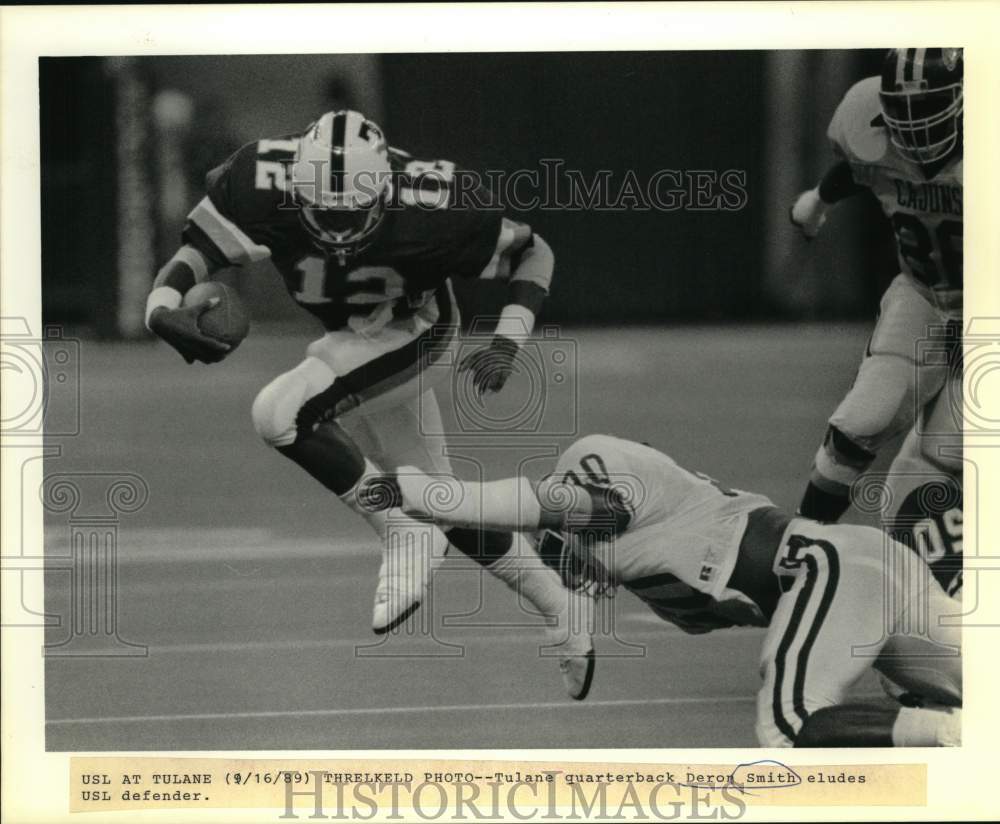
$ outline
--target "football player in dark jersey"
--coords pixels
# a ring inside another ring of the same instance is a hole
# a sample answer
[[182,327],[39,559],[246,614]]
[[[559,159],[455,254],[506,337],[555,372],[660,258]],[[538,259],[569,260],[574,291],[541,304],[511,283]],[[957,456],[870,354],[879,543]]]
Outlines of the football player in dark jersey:
[[357,498],[363,478],[406,463],[441,473],[450,469],[432,377],[448,371],[433,366],[456,354],[459,319],[451,278],[495,278],[509,282],[509,297],[490,344],[462,360],[478,394],[502,390],[548,290],[555,262],[551,249],[529,226],[504,218],[484,190],[462,190],[452,162],[424,162],[389,147],[380,127],[355,110],[327,112],[301,134],[259,140],[243,147],[207,176],[207,194],[189,214],[181,248],[157,275],[147,303],[147,326],[189,361],[216,362],[225,357],[228,347],[200,333],[196,320],[206,305],[181,307],[184,292],[217,270],[270,258],[296,303],[322,321],[326,333],[308,347],[304,361],[260,390],[251,410],[255,428],[264,441],[299,465],[369,523],[383,541],[383,558],[375,600],[372,629],[383,634],[406,620],[422,603],[432,570],[451,543],[526,597],[550,622],[568,692],[575,698],[584,698],[594,668],[589,627],[569,620],[586,600],[569,592],[519,535],[468,529],[441,530],[409,519],[400,510],[378,511]]

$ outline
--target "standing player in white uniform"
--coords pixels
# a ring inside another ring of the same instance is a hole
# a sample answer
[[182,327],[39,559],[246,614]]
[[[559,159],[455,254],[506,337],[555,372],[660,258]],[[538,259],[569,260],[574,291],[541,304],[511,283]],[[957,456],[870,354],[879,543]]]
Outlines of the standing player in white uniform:
[[[924,562],[876,528],[823,524],[805,518],[785,516],[764,496],[725,487],[710,478],[689,472],[648,446],[608,436],[590,435],[575,442],[558,460],[554,472],[535,485],[523,477],[481,483],[460,482],[450,476],[431,477],[410,466],[382,480],[405,510],[440,522],[541,533],[541,556],[559,567],[568,583],[588,587],[623,586],[644,600],[658,616],[694,633],[736,625],[769,626],[761,656],[763,684],[758,697],[757,736],[762,746],[932,746],[958,743],[962,682],[959,629],[939,621],[955,610]],[[936,704],[932,709],[845,702],[849,688],[872,666]],[[926,629],[915,619],[926,616]]]
[[[838,160],[816,188],[801,194],[791,209],[791,218],[807,238],[816,236],[831,205],[866,188],[877,197],[895,232],[900,272],[882,297],[879,318],[852,388],[831,417],[825,439],[816,454],[810,480],[800,506],[800,514],[833,523],[847,510],[852,483],[869,467],[883,444],[912,427],[919,416],[936,414],[929,405],[959,370],[963,285],[963,187],[962,168],[963,59],[961,48],[908,48],[889,51],[881,76],[864,79],[849,90],[835,112],[827,132]],[[958,409],[950,404],[937,404],[934,438],[908,437],[900,454],[900,464],[889,471],[905,488],[891,489],[893,503],[884,516],[891,529],[904,502],[916,503],[921,496],[906,488],[915,466],[961,479],[961,455],[941,446],[960,444]],[[920,359],[918,342],[936,338],[952,340],[952,358]],[[916,524],[939,513],[913,511],[903,519]],[[961,392],[960,381],[951,390]]]
[[189,361],[215,362],[226,356],[229,347],[200,333],[196,319],[210,304],[182,307],[183,293],[218,270],[270,258],[295,302],[322,322],[326,333],[308,347],[304,361],[262,388],[252,407],[253,423],[262,440],[299,465],[369,523],[384,543],[372,624],[378,634],[400,625],[420,606],[430,579],[430,570],[444,555],[449,542],[524,595],[550,622],[569,694],[582,699],[592,666],[588,632],[571,632],[568,619],[574,599],[552,570],[523,561],[535,553],[521,537],[466,529],[441,530],[414,522],[399,512],[372,511],[359,504],[356,493],[363,477],[406,463],[431,471],[450,472],[437,398],[425,379],[431,366],[456,353],[459,319],[450,278],[499,278],[509,282],[509,297],[490,345],[463,360],[479,393],[501,390],[549,288],[555,259],[547,244],[526,225],[504,218],[484,189],[459,186],[461,172],[449,161],[420,161],[389,147],[380,128],[357,111],[327,112],[302,133],[248,143],[206,177],[207,194],[189,214],[180,251],[159,271],[147,303],[147,325]]

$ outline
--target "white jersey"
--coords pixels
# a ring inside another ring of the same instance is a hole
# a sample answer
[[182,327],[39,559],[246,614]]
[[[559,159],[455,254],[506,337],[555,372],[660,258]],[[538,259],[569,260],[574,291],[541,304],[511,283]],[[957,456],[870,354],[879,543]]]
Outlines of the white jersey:
[[733,624],[766,624],[766,620],[750,599],[728,587],[750,511],[774,505],[766,496],[724,487],[709,477],[687,471],[662,452],[637,443],[605,435],[589,435],[573,443],[556,463],[555,479],[585,485],[616,488],[622,494],[633,515],[626,530],[605,546],[600,558],[616,580],[645,601],[659,615],[690,631],[703,631]]
[[855,182],[871,189],[892,224],[896,239],[900,269],[932,305],[952,317],[961,318],[963,277],[963,165],[961,155],[951,160],[930,179],[925,176],[920,166],[901,156],[892,145],[883,124],[879,99],[880,77],[870,77],[855,84],[846,94],[832,118],[827,132],[835,152],[843,156],[850,165]]

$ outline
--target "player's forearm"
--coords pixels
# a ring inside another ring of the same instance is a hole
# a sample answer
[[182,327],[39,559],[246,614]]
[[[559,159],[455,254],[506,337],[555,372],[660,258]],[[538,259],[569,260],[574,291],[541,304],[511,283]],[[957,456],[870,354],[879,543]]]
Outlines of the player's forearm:
[[840,160],[827,170],[815,190],[822,202],[827,205],[832,205],[861,191],[865,188],[855,181],[849,163],[845,160]]
[[451,476],[429,476],[414,467],[402,467],[397,472],[396,479],[402,498],[402,507],[407,513],[429,518],[442,525],[502,531],[533,531],[540,528],[542,513],[537,496],[529,481],[521,476],[486,482],[462,481]]
[[147,299],[146,312],[146,325],[149,326],[153,313],[160,307],[171,309],[179,307],[184,294],[196,283],[205,280],[215,268],[205,257],[192,246],[185,243],[159,271],[154,280],[152,289]]
[[572,532],[597,529],[618,534],[628,527],[631,516],[616,491],[548,480],[535,486],[523,476],[485,482],[463,481],[451,476],[429,476],[414,467],[403,467],[398,472],[396,478],[405,511],[429,518],[440,524],[500,531],[535,531],[541,529]]
[[509,283],[508,300],[496,329],[496,334],[505,336],[520,344],[530,336],[537,316],[549,291],[554,271],[554,254],[546,242],[535,234],[532,244],[522,252],[515,268],[511,274]]

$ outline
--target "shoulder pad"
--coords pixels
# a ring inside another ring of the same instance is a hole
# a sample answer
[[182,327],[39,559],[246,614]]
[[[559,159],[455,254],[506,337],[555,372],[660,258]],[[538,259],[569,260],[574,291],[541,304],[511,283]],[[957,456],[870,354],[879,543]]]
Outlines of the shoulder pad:
[[294,154],[296,140],[293,136],[255,141],[245,145],[206,175],[206,197],[196,205],[189,215],[184,232],[186,242],[192,243],[209,258],[221,264],[243,265],[268,257],[275,242],[281,242],[289,227],[297,225],[298,212],[290,206],[290,194],[286,190],[286,169]]
[[876,163],[885,156],[890,146],[887,134],[882,123],[879,99],[880,78],[876,76],[864,79],[850,88],[839,105],[828,128],[828,136],[837,152],[843,155],[849,162]]
[[209,172],[206,177],[206,193],[219,212],[239,225],[260,223],[271,219],[285,210],[278,207],[286,205],[290,196],[286,189],[287,182],[286,173],[294,155],[294,136],[254,141],[244,145],[219,166]]

